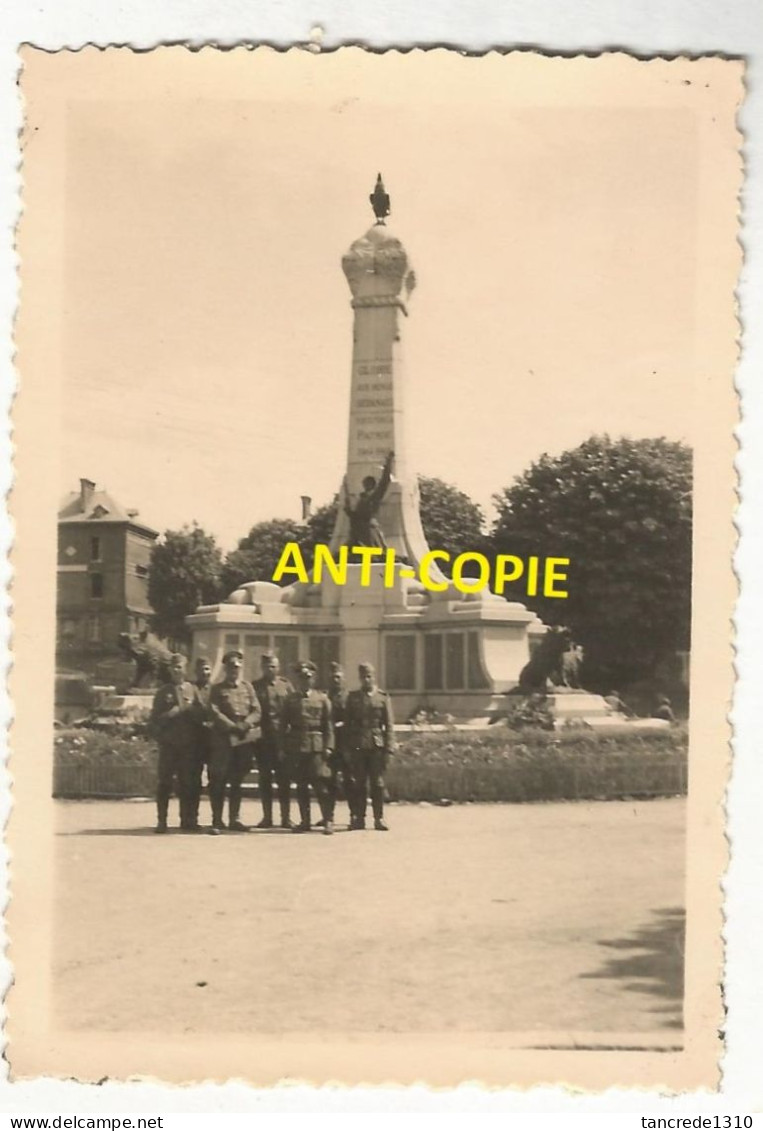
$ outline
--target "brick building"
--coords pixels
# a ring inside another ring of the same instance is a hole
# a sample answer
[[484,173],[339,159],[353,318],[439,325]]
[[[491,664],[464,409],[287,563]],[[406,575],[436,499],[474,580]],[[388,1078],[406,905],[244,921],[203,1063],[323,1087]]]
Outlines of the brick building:
[[67,495],[58,517],[57,656],[58,669],[78,669],[93,673],[97,664],[118,656],[117,639],[120,632],[136,633],[147,627],[152,611],[148,601],[148,575],[151,550],[159,532],[137,521],[139,512],[124,508],[105,491],[97,489],[92,480],[80,479],[80,490]]

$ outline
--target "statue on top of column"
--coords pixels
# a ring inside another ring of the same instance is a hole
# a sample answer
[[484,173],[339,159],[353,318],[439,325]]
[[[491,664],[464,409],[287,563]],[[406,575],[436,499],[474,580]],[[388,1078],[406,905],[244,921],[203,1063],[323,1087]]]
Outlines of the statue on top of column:
[[374,191],[369,197],[370,202],[374,211],[377,225],[384,225],[386,218],[390,213],[390,198],[386,191],[381,173],[378,173]]
[[363,489],[353,507],[350,503],[345,483],[345,494],[344,509],[349,519],[350,527],[348,539],[348,546],[367,546],[388,548],[383,533],[376,517],[391,480],[394,452],[390,451],[387,455],[379,482],[371,475],[365,477],[362,482]]

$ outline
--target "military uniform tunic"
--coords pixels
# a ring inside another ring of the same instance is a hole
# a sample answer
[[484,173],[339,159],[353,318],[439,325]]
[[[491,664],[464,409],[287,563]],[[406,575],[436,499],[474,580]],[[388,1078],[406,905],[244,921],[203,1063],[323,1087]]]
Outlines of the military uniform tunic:
[[290,822],[290,776],[284,748],[284,714],[288,697],[294,693],[294,688],[288,680],[279,675],[272,682],[263,676],[253,684],[262,712],[261,724],[262,732],[255,750],[258,769],[260,795],[263,808],[262,828],[272,826],[273,792],[273,778],[277,783],[282,825],[288,826]]
[[287,679],[277,676],[273,683],[262,677],[253,684],[261,709],[261,737],[258,747],[268,759],[273,767],[283,759],[284,712],[289,696],[294,694],[294,688]]
[[239,679],[234,683],[227,680],[213,685],[210,695],[210,710],[213,721],[211,757],[209,768],[210,798],[212,804],[213,826],[218,827],[222,824],[222,810],[225,787],[229,783],[229,815],[231,825],[238,821],[241,801],[241,786],[244,778],[253,765],[255,742],[259,737],[261,713],[259,702],[252,686],[247,680]]
[[328,697],[317,689],[311,689],[305,692],[293,692],[287,699],[284,712],[284,735],[287,755],[293,772],[328,777],[328,759],[334,747],[334,734]]
[[202,774],[205,767],[207,768],[207,775],[209,783],[209,769],[212,758],[212,739],[214,724],[210,703],[212,683],[201,684],[194,681],[195,704],[193,710],[195,723],[193,811],[194,824],[198,824],[198,817],[202,783]]
[[232,747],[252,743],[259,737],[260,731],[261,711],[258,699],[252,686],[248,681],[241,679],[235,683],[223,682],[213,685],[210,695],[210,707],[215,725],[215,733],[219,736],[224,736]]
[[352,816],[354,797],[351,770],[345,748],[345,723],[347,696],[347,691],[342,687],[336,687],[329,690],[328,695],[331,707],[335,739],[335,745],[334,754],[331,760],[331,810],[333,815],[338,789],[338,777],[341,776],[343,792]]
[[194,685],[187,680],[179,684],[167,683],[156,691],[152,706],[150,724],[156,735],[160,746],[180,750],[186,749],[194,734],[194,717],[192,711],[195,700]]
[[297,794],[303,827],[310,827],[309,786],[312,784],[320,805],[323,819],[330,820],[329,793],[331,775],[330,758],[334,744],[334,737],[329,700],[325,694],[314,689],[291,693],[286,702],[284,712],[284,740],[291,776],[297,787]]
[[195,703],[194,685],[186,680],[179,684],[166,683],[155,692],[150,719],[150,727],[156,737],[159,750],[157,781],[157,802],[159,822],[166,823],[169,799],[175,787],[179,798],[181,827],[189,827],[193,822],[192,814],[196,732],[193,708]]
[[344,735],[345,755],[349,760],[355,791],[355,801],[352,814],[362,823],[365,818],[367,793],[370,789],[374,817],[378,821],[382,821],[384,793],[384,776],[390,752],[394,749],[394,723],[391,702],[387,693],[377,688],[369,691],[361,688],[349,692],[346,703]]

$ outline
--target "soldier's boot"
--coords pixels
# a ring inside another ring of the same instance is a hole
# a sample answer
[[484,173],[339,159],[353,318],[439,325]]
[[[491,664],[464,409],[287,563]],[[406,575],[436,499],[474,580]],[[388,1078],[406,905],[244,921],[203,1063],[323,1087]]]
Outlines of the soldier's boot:
[[320,791],[318,796],[319,804],[322,816],[322,820],[321,824],[324,835],[332,835],[334,830],[333,825],[333,800],[331,791],[329,789]]
[[286,779],[282,778],[279,782],[279,798],[280,820],[281,827],[287,829],[292,827],[290,815],[291,806],[290,789],[290,782]]
[[315,788],[316,797],[318,801],[321,817],[315,824],[316,828],[325,829],[328,820],[333,819],[327,815],[326,796],[326,790],[331,787],[316,783]]
[[338,787],[335,775],[331,780],[327,782],[324,803],[322,806],[322,812],[324,816],[324,824],[327,822],[333,825],[334,820],[337,792]]
[[155,828],[155,833],[166,833],[167,829],[167,822],[170,794],[169,790],[162,789],[157,792],[157,824]]
[[188,788],[181,800],[181,827],[186,831],[190,833],[197,833],[201,831],[198,822],[198,814],[199,800],[198,795],[195,791],[195,787],[193,782]]
[[200,830],[199,819],[199,815],[201,791],[200,782],[195,784],[191,800],[190,813],[191,827],[196,831]]
[[353,823],[352,827],[356,830],[363,830],[366,826],[366,816],[367,798],[366,783],[364,779],[362,782],[355,782],[353,810]]
[[300,788],[298,792],[298,800],[300,815],[300,824],[292,827],[292,831],[295,833],[309,832],[311,827],[310,802],[309,793],[305,788]]
[[[347,804],[349,817],[349,827],[351,831],[355,826],[355,817],[356,791],[354,783],[350,780],[349,776],[345,774],[342,779],[342,794]],[[336,800],[336,792],[333,800]]]
[[193,827],[194,823],[192,814],[193,808],[192,787],[185,783],[181,783],[179,787],[179,800],[180,828],[184,831],[190,831]]
[[371,796],[374,819],[374,826],[377,831],[389,831],[387,826],[383,819],[384,799],[384,790],[383,785],[374,783],[371,789]]
[[225,829],[223,818],[224,798],[224,789],[222,790],[217,787],[210,787],[210,801],[212,813],[212,824],[211,831],[214,836],[220,833]]
[[202,766],[194,767],[194,772],[188,788],[188,816],[189,828],[193,831],[199,831],[199,813],[201,793],[201,780]]
[[231,832],[249,832],[248,827],[243,824],[239,819],[240,808],[241,804],[241,782],[231,782],[230,786],[229,803],[229,820],[228,827]]
[[262,818],[256,827],[258,828],[269,829],[273,827],[273,808],[272,787],[269,777],[269,771],[265,771],[260,776],[260,791],[263,814]]

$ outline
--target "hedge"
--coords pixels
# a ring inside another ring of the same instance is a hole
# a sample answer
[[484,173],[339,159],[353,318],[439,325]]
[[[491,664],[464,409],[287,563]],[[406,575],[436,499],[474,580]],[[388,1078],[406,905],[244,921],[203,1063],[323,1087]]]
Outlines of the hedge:
[[[500,726],[481,731],[430,732],[423,730],[401,736],[396,753],[391,757],[385,780],[391,801],[492,801],[515,802],[685,794],[687,787],[687,734],[685,726],[649,734],[638,732],[604,736],[580,727],[553,733],[541,730],[514,732]],[[156,768],[156,744],[138,735],[127,737],[82,730],[59,732],[55,741],[54,796],[144,796],[153,794]]]

